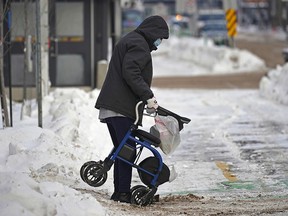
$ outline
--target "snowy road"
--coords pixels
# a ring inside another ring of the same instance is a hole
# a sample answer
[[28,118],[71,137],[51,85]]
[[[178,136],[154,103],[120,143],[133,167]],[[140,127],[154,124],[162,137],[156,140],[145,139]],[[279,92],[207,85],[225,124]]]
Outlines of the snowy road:
[[240,73],[217,75],[212,75],[190,76],[181,76],[159,77],[155,77],[153,80],[152,86],[160,88],[182,88],[205,89],[258,89],[261,78],[268,72],[264,71],[260,71],[258,72],[244,73]]

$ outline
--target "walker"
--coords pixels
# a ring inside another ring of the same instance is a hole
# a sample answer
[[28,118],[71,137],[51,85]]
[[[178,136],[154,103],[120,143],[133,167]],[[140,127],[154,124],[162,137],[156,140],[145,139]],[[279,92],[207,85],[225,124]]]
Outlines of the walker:
[[[162,157],[156,149],[162,141],[160,139],[148,132],[138,129],[139,111],[139,107],[143,102],[141,101],[136,104],[135,110],[136,114],[136,119],[134,123],[128,131],[120,144],[117,148],[113,148],[109,155],[105,159],[104,161],[89,161],[83,164],[80,170],[81,179],[89,185],[93,187],[98,187],[104,184],[107,179],[107,173],[113,165],[116,158],[125,162],[137,169],[140,179],[147,186],[141,185],[137,185],[131,188],[131,204],[143,206],[149,205],[153,202],[153,198],[157,190],[158,186],[168,181],[170,176],[170,171],[166,164],[163,163]],[[183,124],[189,124],[190,119],[178,115],[159,106],[156,111],[156,115],[168,116],[172,116],[178,121],[179,127],[179,131],[183,129]],[[148,149],[154,155],[144,159],[143,161],[139,162],[141,154],[144,148]],[[127,143],[128,139],[134,142],[136,146],[132,146]],[[134,153],[134,152],[136,152],[136,158]]]

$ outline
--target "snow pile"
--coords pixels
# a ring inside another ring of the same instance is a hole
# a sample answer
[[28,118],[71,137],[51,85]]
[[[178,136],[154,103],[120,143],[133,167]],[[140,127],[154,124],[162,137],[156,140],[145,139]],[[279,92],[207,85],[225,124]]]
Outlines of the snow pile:
[[168,57],[183,61],[191,62],[208,70],[209,70],[209,73],[218,74],[225,73],[246,72],[261,71],[265,70],[266,66],[264,61],[258,57],[251,53],[245,50],[241,50],[236,48],[232,48],[224,46],[218,46],[214,45],[212,41],[207,39],[200,38],[184,37],[180,38],[176,37],[172,37],[168,40],[164,40],[161,45],[159,51],[152,53],[155,55],[162,55],[166,53]]
[[[90,131],[99,129],[98,146],[103,149],[103,154],[107,154],[101,145],[104,144],[111,148],[105,139],[109,136],[101,136],[101,126],[98,122],[97,117],[97,112],[93,105],[95,98],[98,94],[98,91],[87,94],[83,91],[78,89],[58,89],[53,92],[43,99],[43,111],[45,124],[44,129],[37,127],[37,108],[34,100],[31,105],[32,111],[30,116],[24,116],[24,120],[17,122],[13,128],[7,128],[4,130],[0,130],[0,168],[1,172],[0,179],[0,203],[1,215],[96,215],[105,215],[106,212],[97,200],[89,194],[83,194],[76,189],[81,187],[82,181],[79,176],[79,170],[82,164],[88,160],[95,159],[103,155],[99,152],[94,153],[90,150],[95,148],[95,132]],[[21,104],[14,104],[14,113],[19,112]],[[95,122],[90,120],[95,118]]]
[[1,172],[0,178],[1,182],[0,188],[1,194],[0,205],[1,211],[1,215],[8,215],[12,216],[23,215],[95,215],[95,211],[100,215],[105,215],[104,211],[98,202],[92,197],[86,194],[82,194],[62,184],[55,182],[48,182],[37,183],[26,174],[20,172],[4,173]]
[[268,72],[268,75],[262,78],[260,84],[260,94],[264,97],[278,102],[285,105],[288,105],[288,84],[287,86],[288,80],[288,63],[287,63],[283,66],[279,66],[275,69],[272,70]]

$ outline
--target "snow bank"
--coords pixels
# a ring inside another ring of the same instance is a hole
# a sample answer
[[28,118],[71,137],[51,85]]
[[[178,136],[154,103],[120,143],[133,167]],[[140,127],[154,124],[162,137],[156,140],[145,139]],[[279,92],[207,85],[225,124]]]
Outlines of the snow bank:
[[[15,172],[13,173],[1,173],[0,180],[1,182],[0,186],[1,196],[0,201],[1,215],[17,216],[22,215],[88,215],[105,215],[105,213],[103,209],[97,201],[93,197],[86,194],[83,194],[62,184],[55,182],[44,182],[38,183],[28,176],[27,174],[19,172]],[[17,179],[21,179],[20,181],[15,180]]]
[[266,66],[264,61],[258,57],[251,53],[245,50],[241,50],[236,48],[232,48],[224,46],[215,46],[211,40],[200,38],[183,37],[181,38],[176,37],[172,37],[168,40],[164,40],[159,48],[159,51],[152,53],[155,55],[161,55],[166,54],[170,58],[176,59],[182,61],[187,61],[208,69],[210,73],[214,74],[242,72],[246,72],[261,71],[265,70]]
[[[37,111],[35,99],[30,105],[33,109],[29,116],[24,116],[23,120],[16,123],[14,127],[0,130],[0,203],[1,215],[17,216],[24,215],[106,215],[106,212],[99,202],[90,194],[83,194],[76,189],[81,187],[84,183],[80,179],[79,174],[79,170],[82,164],[88,160],[95,159],[101,156],[100,152],[93,153],[90,149],[95,149],[95,134],[90,131],[101,127],[97,119],[97,112],[93,105],[98,92],[86,93],[79,89],[57,89],[43,99],[44,108],[43,113],[44,123],[45,121],[44,129],[37,127]],[[98,146],[104,144],[99,131]],[[15,103],[13,109],[21,110],[20,105]],[[99,126],[93,127],[94,121],[90,121],[93,117]],[[104,155],[106,150],[102,147]],[[89,132],[93,134],[88,136]]]
[[272,70],[268,72],[268,75],[262,78],[260,84],[260,95],[268,99],[270,99],[278,102],[285,105],[288,105],[288,84],[287,86],[288,80],[288,63],[287,63],[283,66],[279,66],[275,69]]

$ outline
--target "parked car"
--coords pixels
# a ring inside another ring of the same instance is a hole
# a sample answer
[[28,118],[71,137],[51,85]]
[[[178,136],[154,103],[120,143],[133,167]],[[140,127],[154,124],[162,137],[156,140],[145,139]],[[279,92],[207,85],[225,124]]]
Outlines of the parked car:
[[176,16],[171,16],[168,21],[169,27],[172,34],[179,36],[191,36],[192,34],[190,18],[186,16],[178,15],[174,15]]
[[198,36],[200,37],[204,37],[211,38],[215,43],[216,44],[220,45],[225,44],[223,45],[228,45],[228,36],[227,31],[225,14],[224,10],[217,9],[211,10],[203,10],[199,11],[197,20],[198,32]]

